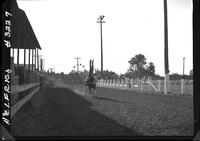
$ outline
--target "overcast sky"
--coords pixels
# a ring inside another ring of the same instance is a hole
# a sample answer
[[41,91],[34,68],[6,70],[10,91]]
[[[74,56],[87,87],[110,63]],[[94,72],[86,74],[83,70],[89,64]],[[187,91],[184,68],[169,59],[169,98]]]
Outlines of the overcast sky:
[[[49,68],[55,68],[55,72],[60,72],[69,73],[73,68],[76,63],[75,57],[80,57],[80,63],[86,66],[87,71],[89,68],[89,60],[94,59],[95,68],[100,69],[101,64],[100,51],[100,26],[97,22],[99,15],[105,15],[104,20],[107,22],[103,24],[103,41],[104,63],[104,70],[110,70],[119,74],[121,73],[125,73],[129,67],[128,61],[137,54],[141,53],[147,58],[147,62],[153,62],[155,65],[156,73],[164,76],[164,19],[163,0],[38,0],[32,1],[21,0],[17,1],[20,8],[24,10],[31,24],[42,49],[40,52],[45,61],[45,71]],[[185,72],[187,75],[193,67],[192,19],[192,0],[168,0],[169,49],[169,65],[170,73],[183,73],[183,57],[186,57],[185,62]]]

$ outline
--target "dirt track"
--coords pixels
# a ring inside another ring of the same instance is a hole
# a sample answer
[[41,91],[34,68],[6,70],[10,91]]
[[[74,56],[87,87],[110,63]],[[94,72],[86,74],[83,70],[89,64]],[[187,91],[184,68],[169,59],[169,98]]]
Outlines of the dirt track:
[[[16,136],[69,136],[73,135],[78,136],[107,136],[128,135],[132,136],[141,135],[192,135],[193,131],[193,123],[192,98],[190,97],[167,96],[161,95],[156,95],[118,90],[98,88],[95,96],[91,97],[84,96],[80,94],[77,94],[63,86],[55,85],[50,87],[44,88],[39,91],[14,117],[13,121],[13,134]],[[73,89],[77,87],[74,85]]]
[[126,128],[122,126],[113,120],[97,112],[91,108],[93,105],[83,98],[66,88],[58,87],[49,87],[41,89],[38,93],[36,93],[30,101],[25,104],[16,114],[13,119],[12,128],[12,132],[14,136],[80,136],[108,136],[129,135],[133,136],[138,134],[137,133]]

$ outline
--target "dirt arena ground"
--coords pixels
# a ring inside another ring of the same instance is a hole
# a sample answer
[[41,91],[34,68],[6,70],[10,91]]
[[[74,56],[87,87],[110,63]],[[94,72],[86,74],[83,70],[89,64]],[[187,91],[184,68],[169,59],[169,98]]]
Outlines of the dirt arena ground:
[[53,84],[46,87],[41,88],[15,115],[12,120],[12,134],[15,136],[142,136],[146,135],[153,136],[161,136],[165,135],[176,136],[193,136],[193,102],[192,97],[184,97],[169,95],[161,95],[128,91],[103,88],[97,88],[97,91],[91,97],[84,95],[84,85],[79,85]]

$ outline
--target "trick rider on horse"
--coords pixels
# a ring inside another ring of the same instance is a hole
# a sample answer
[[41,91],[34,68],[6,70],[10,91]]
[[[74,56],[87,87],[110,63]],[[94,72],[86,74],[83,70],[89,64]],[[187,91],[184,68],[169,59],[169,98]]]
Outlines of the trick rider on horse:
[[89,63],[90,67],[89,74],[85,81],[85,88],[88,87],[89,93],[90,94],[91,93],[91,89],[94,89],[94,92],[96,92],[96,80],[94,72],[93,74],[94,70],[94,60],[90,60],[90,65]]

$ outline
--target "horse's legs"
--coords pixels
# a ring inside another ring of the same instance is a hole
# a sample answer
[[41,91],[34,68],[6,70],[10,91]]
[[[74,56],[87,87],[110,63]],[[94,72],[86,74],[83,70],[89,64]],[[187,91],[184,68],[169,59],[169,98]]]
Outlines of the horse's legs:
[[89,95],[91,91],[91,90],[90,86],[88,86],[89,90]]
[[89,89],[88,85],[85,84],[85,93],[84,91],[85,94],[83,95],[88,95],[88,87]]
[[94,91],[96,95],[96,85],[94,85]]

